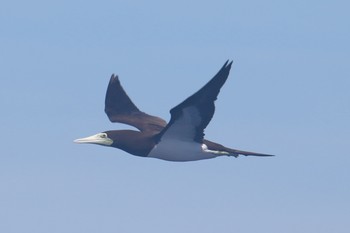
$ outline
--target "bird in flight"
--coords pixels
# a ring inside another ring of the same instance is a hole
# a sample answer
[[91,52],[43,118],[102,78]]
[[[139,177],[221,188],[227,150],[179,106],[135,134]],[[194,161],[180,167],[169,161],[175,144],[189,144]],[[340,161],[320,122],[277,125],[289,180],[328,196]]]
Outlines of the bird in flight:
[[215,109],[214,103],[219,93],[221,88],[227,79],[231,68],[232,62],[227,61],[215,76],[204,86],[194,94],[170,110],[171,118],[168,123],[159,117],[153,116],[139,110],[126,93],[120,83],[118,76],[112,75],[109,82],[105,99],[105,112],[111,122],[123,123],[137,128],[139,130],[111,130],[103,132],[87,137],[74,140],[77,143],[86,143],[95,144],[117,148],[136,156],[156,158],[169,161],[193,161],[214,158],[220,156],[231,156],[238,157],[239,155],[252,156],[274,156],[269,154],[251,152],[228,148],[220,144],[204,139],[204,130],[212,119]]

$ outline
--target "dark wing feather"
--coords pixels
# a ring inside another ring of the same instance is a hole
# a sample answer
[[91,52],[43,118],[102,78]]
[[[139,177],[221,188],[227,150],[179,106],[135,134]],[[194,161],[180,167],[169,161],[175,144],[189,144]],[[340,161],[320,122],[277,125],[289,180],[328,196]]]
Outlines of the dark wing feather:
[[204,131],[214,115],[215,109],[214,101],[216,100],[221,88],[227,79],[231,68],[232,62],[227,61],[217,74],[203,87],[198,91],[180,104],[170,110],[171,116],[171,120],[158,136],[159,141],[162,136],[165,136],[175,137],[188,140],[189,139],[194,140],[197,142],[202,143],[204,135]]
[[161,118],[149,115],[139,110],[136,106],[131,100],[126,93],[120,83],[118,77],[113,74],[110,79],[106,94],[105,103],[105,112],[111,122],[115,122],[127,124],[135,127],[141,131],[150,131],[159,132],[166,126],[166,122]]

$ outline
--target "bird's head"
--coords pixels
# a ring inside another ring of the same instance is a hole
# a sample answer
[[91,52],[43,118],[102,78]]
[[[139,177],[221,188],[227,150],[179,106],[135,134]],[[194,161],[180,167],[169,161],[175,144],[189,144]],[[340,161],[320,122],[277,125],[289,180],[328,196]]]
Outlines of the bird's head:
[[75,143],[81,143],[96,144],[106,146],[110,146],[114,143],[113,139],[109,136],[108,132],[102,132],[91,136],[74,140]]
[[87,137],[79,139],[74,140],[75,143],[84,143],[101,145],[120,149],[132,154],[140,156],[146,156],[151,151],[155,144],[154,136],[152,133],[151,135],[145,134],[139,131],[131,130],[110,130]]

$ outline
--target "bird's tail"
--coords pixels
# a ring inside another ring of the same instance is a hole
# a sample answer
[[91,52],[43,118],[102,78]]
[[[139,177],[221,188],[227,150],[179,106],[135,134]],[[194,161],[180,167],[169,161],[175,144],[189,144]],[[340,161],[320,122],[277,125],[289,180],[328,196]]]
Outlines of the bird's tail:
[[275,156],[271,154],[268,154],[260,153],[245,151],[239,150],[228,148],[225,149],[230,153],[230,157],[231,155],[237,157],[240,155],[249,156],[257,156],[266,157]]
[[239,155],[250,156],[260,156],[264,157],[273,156],[275,155],[260,153],[245,151],[234,149],[228,148],[220,144],[207,140],[204,139],[203,142],[208,148],[208,149],[212,151],[225,152],[224,154],[231,156],[238,157]]

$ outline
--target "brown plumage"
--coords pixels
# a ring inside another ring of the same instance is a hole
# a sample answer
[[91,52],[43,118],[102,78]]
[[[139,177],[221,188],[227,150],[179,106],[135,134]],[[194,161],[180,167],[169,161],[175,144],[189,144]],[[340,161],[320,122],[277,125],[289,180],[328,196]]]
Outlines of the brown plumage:
[[217,143],[204,139],[204,130],[212,119],[215,111],[215,107],[214,103],[219,93],[221,88],[227,80],[232,64],[227,61],[217,74],[205,85],[201,89],[178,105],[170,110],[171,118],[168,124],[163,119],[148,114],[139,110],[126,93],[120,83],[118,76],[112,75],[107,89],[105,101],[105,111],[111,122],[115,122],[127,124],[133,126],[139,130],[110,130],[87,138],[75,140],[79,143],[92,143],[119,148],[131,154],[146,157],[153,157],[173,161],[189,161],[212,158],[222,155],[235,156],[241,155],[250,156],[271,156],[273,155],[238,150],[229,148]]

